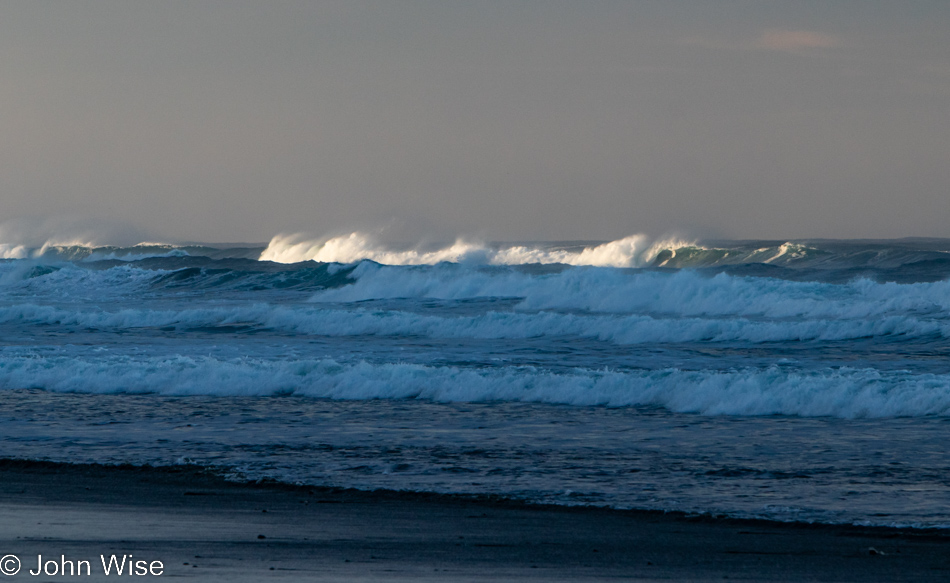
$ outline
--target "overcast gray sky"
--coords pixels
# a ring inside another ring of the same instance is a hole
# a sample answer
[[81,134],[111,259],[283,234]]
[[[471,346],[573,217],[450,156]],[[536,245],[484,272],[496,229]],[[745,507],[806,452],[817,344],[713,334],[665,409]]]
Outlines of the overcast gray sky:
[[85,1],[5,1],[0,11],[0,223],[19,217],[84,217],[137,226],[152,236],[181,240],[263,241],[280,232],[332,233],[389,226],[392,237],[473,235],[497,239],[611,239],[638,232],[746,238],[950,236],[950,2],[796,1],[430,1]]

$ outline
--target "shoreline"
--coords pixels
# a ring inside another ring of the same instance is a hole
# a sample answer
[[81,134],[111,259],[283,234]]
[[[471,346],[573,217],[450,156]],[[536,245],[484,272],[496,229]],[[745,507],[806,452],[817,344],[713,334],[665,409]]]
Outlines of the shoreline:
[[[0,479],[8,468],[20,471],[35,473],[49,472],[58,473],[76,471],[84,474],[95,473],[127,472],[131,475],[141,473],[158,476],[164,475],[171,480],[177,477],[217,482],[247,488],[339,498],[353,501],[432,502],[472,504],[495,508],[524,509],[546,511],[606,512],[642,518],[662,517],[689,522],[709,522],[750,526],[760,525],[796,528],[848,528],[880,531],[881,536],[897,533],[914,533],[927,536],[946,537],[950,543],[950,528],[931,527],[927,526],[814,522],[795,520],[785,521],[754,517],[740,517],[723,514],[642,508],[617,508],[606,505],[564,504],[537,502],[496,494],[446,493],[421,490],[365,489],[336,486],[327,486],[290,483],[271,478],[257,480],[231,478],[226,475],[228,469],[189,464],[177,464],[164,466],[127,464],[75,463],[0,457]],[[203,495],[197,493],[184,495]]]
[[16,554],[35,569],[37,555],[97,560],[100,554],[128,552],[138,558],[163,560],[166,575],[208,581],[305,580],[447,581],[532,579],[536,580],[675,579],[679,580],[830,581],[942,581],[950,578],[950,532],[932,529],[780,522],[645,510],[621,510],[599,507],[542,505],[495,497],[299,486],[277,482],[232,482],[207,469],[190,466],[111,466],[0,459],[0,554]]

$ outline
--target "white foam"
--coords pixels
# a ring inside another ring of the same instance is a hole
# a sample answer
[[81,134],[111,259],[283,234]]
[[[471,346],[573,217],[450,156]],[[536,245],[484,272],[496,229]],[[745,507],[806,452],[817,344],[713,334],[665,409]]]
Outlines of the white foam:
[[464,262],[470,259],[483,258],[487,253],[486,248],[478,243],[459,241],[449,247],[430,251],[411,250],[403,251],[393,251],[377,244],[368,235],[355,232],[346,235],[323,240],[304,240],[301,235],[281,235],[275,236],[260,256],[260,260],[284,263],[294,263],[311,260],[328,263],[353,263],[367,259],[380,263],[394,265],[410,265],[433,264],[443,262]]
[[[763,260],[763,263],[771,263],[787,255],[794,257],[801,257],[808,248],[802,245],[786,242],[779,246],[774,255],[768,258]],[[767,249],[763,251],[768,251]]]
[[0,243],[0,259],[25,259],[32,256],[32,250],[27,246],[19,244]]

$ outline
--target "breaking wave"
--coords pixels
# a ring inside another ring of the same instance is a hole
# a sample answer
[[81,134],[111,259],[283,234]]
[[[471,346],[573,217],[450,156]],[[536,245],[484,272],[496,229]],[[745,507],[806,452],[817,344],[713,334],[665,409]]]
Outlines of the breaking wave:
[[[539,271],[517,267],[444,264],[429,266],[386,266],[368,262],[347,266],[335,264],[305,264],[275,271],[249,270],[246,260],[237,264],[245,269],[228,268],[215,261],[208,267],[189,267],[174,269],[143,269],[135,263],[123,263],[103,269],[90,269],[70,264],[50,267],[28,263],[0,263],[0,288],[31,303],[28,297],[89,298],[117,295],[133,298],[142,293],[205,293],[212,289],[251,293],[255,299],[231,315],[215,310],[224,318],[259,320],[266,290],[310,290],[309,301],[318,306],[392,300],[503,300],[503,309],[519,312],[559,312],[617,314],[634,314],[655,318],[748,318],[730,323],[732,330],[747,326],[764,326],[763,317],[788,330],[803,330],[823,320],[831,337],[840,322],[859,322],[868,331],[892,327],[895,334],[939,333],[950,312],[950,281],[911,283],[879,283],[862,277],[843,284],[731,275],[723,272],[711,275],[689,270],[669,271],[630,270],[590,267],[570,267]],[[540,314],[537,326],[546,321],[556,330],[570,320],[566,315]],[[179,259],[159,260],[159,265],[176,266]],[[390,316],[389,323],[401,318]],[[583,325],[594,324],[589,318]]]
[[937,269],[938,273],[929,275],[930,279],[950,276],[950,241],[937,239],[919,239],[876,241],[822,240],[806,241],[709,241],[701,243],[676,237],[653,240],[639,233],[615,241],[605,242],[490,243],[459,239],[452,244],[401,248],[381,244],[365,233],[355,232],[331,238],[309,239],[301,235],[277,235],[259,255],[260,260],[287,263],[310,261],[333,263],[353,263],[365,260],[388,265],[431,265],[439,263],[457,263],[491,265],[551,264],[629,268],[643,267],[698,268],[751,265],[829,270],[866,269],[894,269],[913,265],[924,270]]
[[309,240],[297,235],[279,235],[273,238],[260,256],[260,260],[287,263],[310,261],[329,263],[353,263],[366,260],[388,265],[430,265],[444,262],[498,265],[553,264],[622,267],[639,267],[651,264],[663,250],[674,253],[676,249],[695,244],[676,240],[663,240],[652,244],[645,235],[634,235],[615,241],[588,246],[576,245],[567,248],[536,245],[491,245],[459,239],[450,245],[429,250],[414,249],[394,250],[378,243],[364,233],[356,232],[328,239]]
[[151,258],[202,257],[212,259],[240,258],[256,260],[263,263],[295,264],[305,262],[352,264],[364,261],[396,266],[429,265],[452,263],[475,265],[553,265],[628,268],[722,268],[757,265],[763,268],[784,268],[802,270],[840,271],[839,279],[855,276],[848,270],[903,270],[907,273],[884,273],[883,277],[907,280],[935,280],[950,277],[950,241],[938,239],[859,241],[814,240],[810,241],[696,241],[674,237],[655,239],[639,234],[608,242],[571,241],[520,243],[490,243],[461,238],[452,243],[406,246],[382,244],[366,233],[354,232],[339,236],[313,239],[302,235],[277,235],[267,244],[178,244],[147,242],[129,246],[103,245],[84,239],[49,238],[44,241],[29,243],[6,237],[0,228],[0,259],[84,262],[133,262]]
[[330,359],[285,361],[253,359],[221,360],[208,357],[174,357],[81,359],[73,357],[0,357],[0,386],[15,389],[39,388],[52,391],[103,393],[153,393],[173,395],[232,395],[239,396],[286,395],[348,400],[383,399],[423,399],[446,402],[512,401],[587,406],[660,406],[672,411],[717,415],[769,415],[828,416],[845,418],[950,415],[950,376],[847,368],[789,372],[780,367],[726,371],[694,371],[675,369],[625,372],[578,370],[561,375],[530,367],[509,367],[502,369],[471,369],[395,363],[381,364],[344,364]]
[[128,262],[155,257],[184,257],[189,255],[188,251],[178,246],[159,243],[143,243],[129,247],[101,246],[79,242],[62,243],[48,242],[38,247],[32,247],[20,244],[0,244],[0,259],[49,259],[65,261],[124,261]]
[[760,316],[774,318],[827,318],[834,319],[867,318],[898,314],[945,316],[950,307],[950,281],[909,284],[883,283],[860,279],[844,284],[790,281],[763,277],[742,277],[721,273],[711,277],[691,271],[662,272],[650,271],[631,271],[597,268],[573,268],[546,274],[534,274],[512,269],[481,269],[455,265],[405,268],[362,263],[347,275],[353,283],[319,292],[312,299],[318,302],[354,302],[388,298],[430,298],[456,300],[485,297],[519,299],[518,308],[528,310],[577,310],[612,313],[657,313],[687,316]]

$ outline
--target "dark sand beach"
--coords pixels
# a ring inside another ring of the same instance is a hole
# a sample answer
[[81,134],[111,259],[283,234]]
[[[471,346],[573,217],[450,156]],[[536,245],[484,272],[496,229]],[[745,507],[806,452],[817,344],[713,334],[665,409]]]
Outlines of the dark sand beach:
[[536,580],[825,581],[946,581],[950,576],[950,536],[939,531],[773,523],[634,511],[525,505],[509,501],[406,493],[319,489],[278,484],[235,483],[192,467],[153,468],[58,464],[7,460],[0,463],[0,554],[19,556],[23,570],[11,580],[67,580],[70,576],[29,576],[28,569],[36,570],[37,557],[92,561],[92,575],[81,580],[115,580],[102,574],[99,555],[130,554],[137,560],[162,561],[164,577],[214,581],[493,581]]

